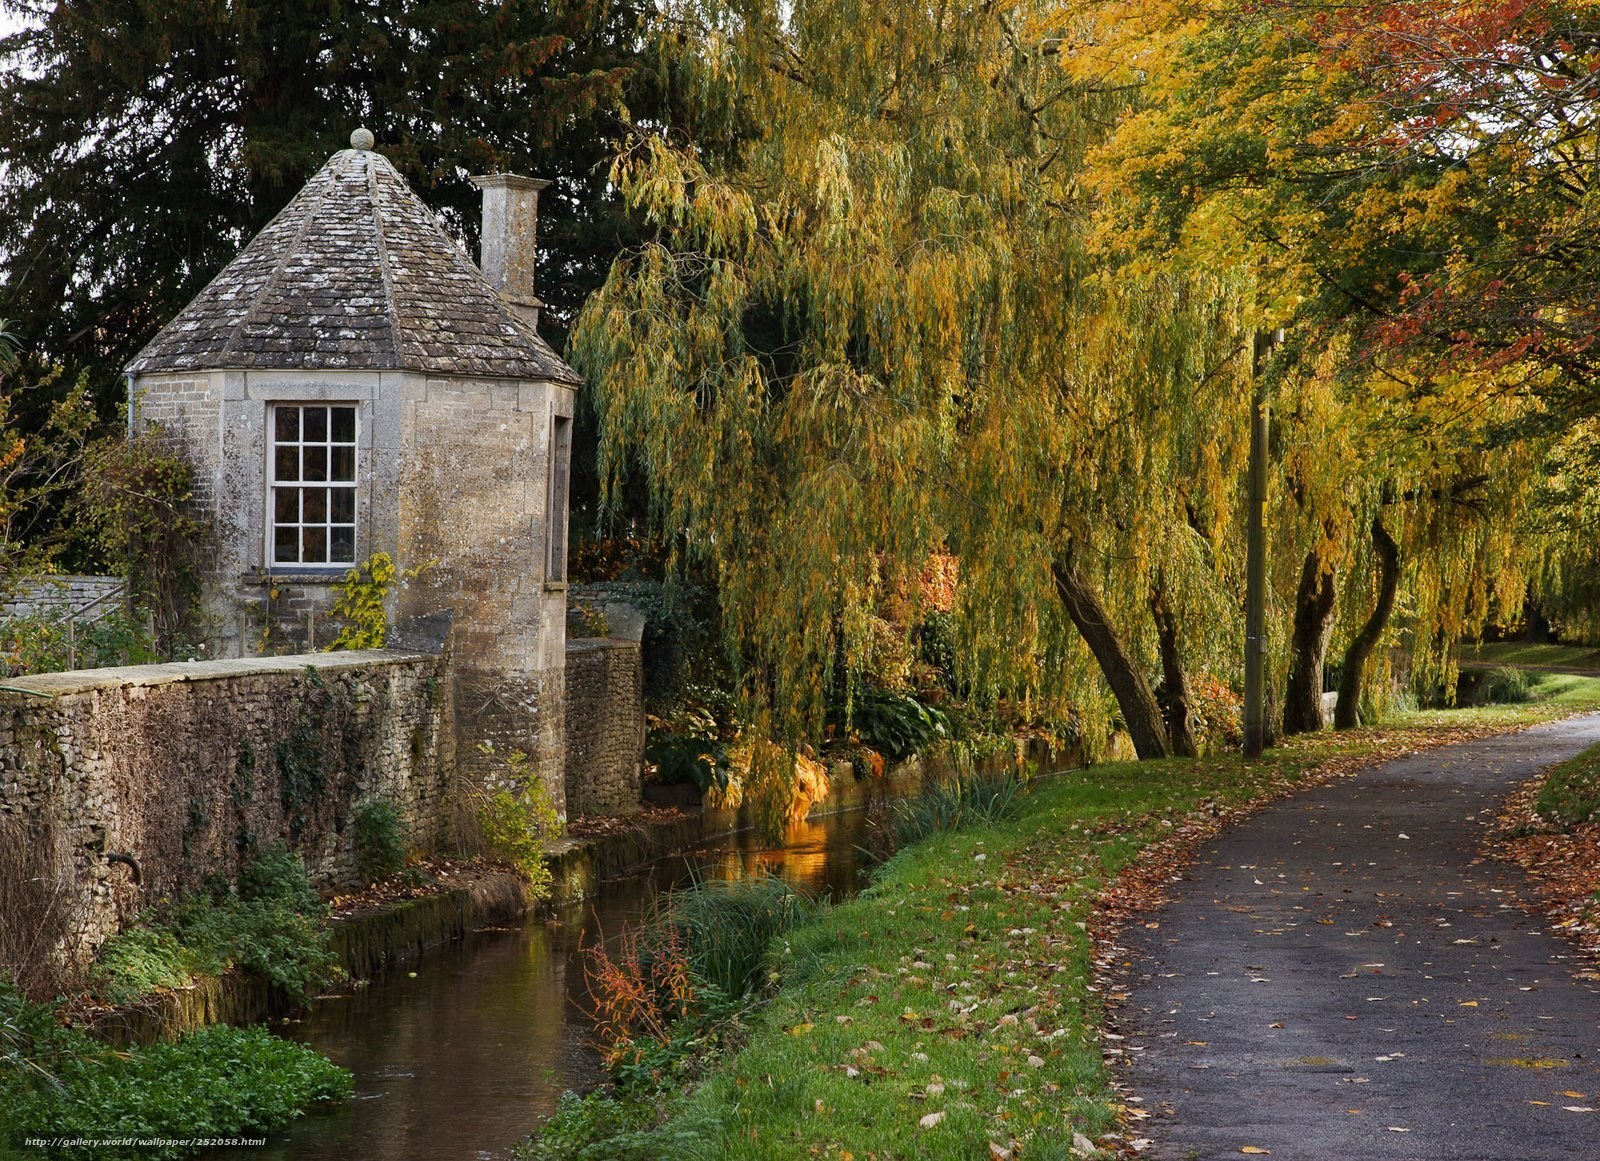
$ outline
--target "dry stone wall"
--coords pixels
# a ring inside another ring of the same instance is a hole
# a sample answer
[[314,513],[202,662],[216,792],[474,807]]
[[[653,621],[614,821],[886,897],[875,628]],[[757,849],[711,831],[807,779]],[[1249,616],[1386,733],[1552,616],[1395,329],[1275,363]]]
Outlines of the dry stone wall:
[[454,727],[446,657],[386,650],[92,670],[15,679],[11,684],[33,692],[0,692],[0,812],[36,836],[51,832],[71,859],[77,891],[66,953],[80,961],[142,908],[173,894],[195,890],[217,872],[233,877],[252,849],[282,839],[305,859],[315,881],[325,889],[355,883],[354,817],[364,803],[384,798],[395,805],[416,848],[433,848],[447,840],[453,811]]
[[609,638],[569,639],[566,648],[566,804],[570,816],[627,814],[639,810],[644,736],[641,653],[639,642]]
[[56,614],[76,618],[92,606],[95,617],[108,609],[115,611],[120,608],[116,599],[127,587],[122,577],[62,575],[30,581],[0,597],[0,620],[43,614]]

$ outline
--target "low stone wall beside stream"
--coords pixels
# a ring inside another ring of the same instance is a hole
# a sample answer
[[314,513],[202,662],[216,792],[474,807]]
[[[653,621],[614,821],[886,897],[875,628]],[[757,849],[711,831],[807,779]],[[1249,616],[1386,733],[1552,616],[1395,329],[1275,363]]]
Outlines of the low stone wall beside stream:
[[356,878],[354,819],[364,804],[381,798],[394,804],[416,847],[429,848],[444,840],[450,818],[455,745],[450,690],[443,656],[382,650],[79,671],[14,679],[7,684],[29,692],[0,691],[0,842],[23,843],[39,874],[59,883],[57,950],[81,962],[137,912],[164,897],[196,890],[217,872],[233,879],[252,850],[280,839],[301,855],[319,887],[350,885]]

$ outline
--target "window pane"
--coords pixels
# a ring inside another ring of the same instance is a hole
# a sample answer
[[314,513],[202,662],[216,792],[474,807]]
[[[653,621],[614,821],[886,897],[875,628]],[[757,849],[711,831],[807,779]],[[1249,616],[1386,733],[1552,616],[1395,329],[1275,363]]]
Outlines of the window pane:
[[302,455],[303,479],[310,481],[325,481],[327,477],[327,464],[328,450],[326,446],[307,446],[302,448]]
[[297,561],[298,529],[291,528],[278,528],[275,532],[275,546],[274,557],[275,563],[292,563]]
[[331,450],[331,458],[332,472],[330,478],[337,481],[354,481],[355,450],[354,446],[334,446]]
[[290,488],[276,488],[274,492],[274,519],[278,524],[298,523],[298,490]]
[[331,520],[336,523],[354,523],[355,515],[355,493],[353,489],[338,488],[331,490]]
[[275,480],[282,482],[291,482],[299,479],[297,449],[291,446],[277,448],[275,456]]
[[299,422],[299,408],[287,406],[274,407],[275,419],[275,438],[281,442],[290,442],[298,440]]
[[302,528],[302,552],[301,561],[309,563],[323,563],[328,561],[326,528]]
[[336,525],[329,529],[331,538],[330,553],[330,560],[345,563],[353,563],[355,558],[354,549],[354,527],[346,525]]
[[355,407],[337,407],[332,409],[332,430],[331,437],[334,442],[355,443]]
[[328,409],[324,407],[305,407],[303,411],[303,442],[311,443],[316,442],[325,442],[327,438],[327,415]]
[[302,522],[308,524],[325,523],[328,518],[327,490],[320,488],[308,488],[303,491],[303,511]]

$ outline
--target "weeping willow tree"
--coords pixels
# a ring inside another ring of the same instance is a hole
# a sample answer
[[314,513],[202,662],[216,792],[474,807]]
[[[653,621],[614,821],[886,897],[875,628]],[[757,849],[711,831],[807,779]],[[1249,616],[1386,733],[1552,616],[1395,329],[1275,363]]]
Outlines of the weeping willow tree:
[[877,4],[826,2],[666,5],[664,48],[684,119],[667,130],[639,133],[613,167],[612,181],[653,230],[652,240],[621,258],[579,319],[568,351],[595,388],[603,478],[614,497],[629,471],[643,475],[655,520],[681,553],[713,569],[745,697],[791,742],[819,728],[829,675],[859,671],[871,660],[867,612],[941,549],[961,559],[958,617],[965,673],[980,691],[1070,705],[1102,732],[1119,716],[1142,757],[1167,754],[1174,739],[1145,674],[1161,669],[1169,696],[1182,697],[1185,659],[1236,645],[1238,616],[1229,608],[1230,532],[1249,370],[1239,339],[1252,306],[1248,288],[1200,264],[1141,266],[1096,244],[1094,199],[1082,181],[1085,153],[1127,107],[1128,77],[1061,50],[1077,32],[1058,5],[1015,3]]

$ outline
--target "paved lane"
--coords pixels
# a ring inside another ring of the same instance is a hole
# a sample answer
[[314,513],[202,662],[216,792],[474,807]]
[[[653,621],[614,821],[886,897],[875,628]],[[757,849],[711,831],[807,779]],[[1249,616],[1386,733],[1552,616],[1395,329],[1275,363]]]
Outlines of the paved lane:
[[1600,740],[1600,714],[1410,756],[1278,804],[1203,848],[1171,904],[1123,941],[1140,956],[1133,991],[1119,1014],[1131,1060],[1129,1079],[1154,1116],[1143,1124],[1157,1158],[1239,1158],[1245,1146],[1268,1150],[1277,1161],[1546,1161],[1600,1160],[1600,979],[1569,945],[1508,901],[1507,888],[1523,880],[1517,868],[1480,859],[1477,850],[1502,799],[1516,783]]

